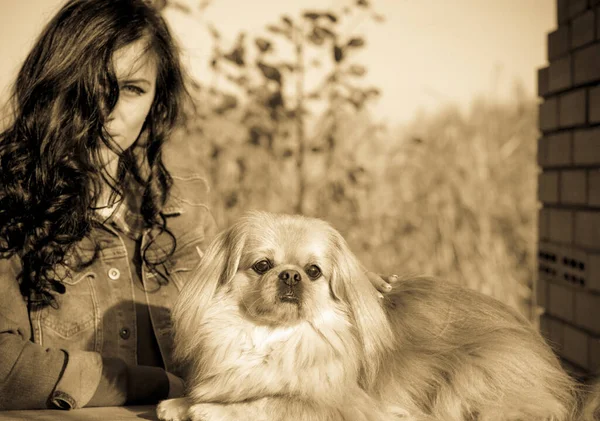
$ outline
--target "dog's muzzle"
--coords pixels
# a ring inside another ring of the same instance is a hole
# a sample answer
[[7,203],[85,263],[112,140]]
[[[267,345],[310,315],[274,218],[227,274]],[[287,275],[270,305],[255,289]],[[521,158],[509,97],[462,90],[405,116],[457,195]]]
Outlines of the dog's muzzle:
[[279,281],[278,293],[279,299],[283,302],[288,302],[298,304],[302,293],[302,275],[298,271],[291,269],[286,269],[279,273],[278,277]]

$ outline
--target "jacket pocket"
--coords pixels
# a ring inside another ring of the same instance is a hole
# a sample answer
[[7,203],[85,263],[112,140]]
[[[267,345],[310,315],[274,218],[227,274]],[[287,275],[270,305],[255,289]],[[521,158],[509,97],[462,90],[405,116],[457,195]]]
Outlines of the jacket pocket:
[[96,277],[95,272],[87,272],[74,274],[63,281],[67,292],[57,297],[58,308],[46,307],[41,312],[42,341],[45,346],[51,346],[69,349],[99,351],[99,344],[97,340],[98,330],[98,306],[94,284]]

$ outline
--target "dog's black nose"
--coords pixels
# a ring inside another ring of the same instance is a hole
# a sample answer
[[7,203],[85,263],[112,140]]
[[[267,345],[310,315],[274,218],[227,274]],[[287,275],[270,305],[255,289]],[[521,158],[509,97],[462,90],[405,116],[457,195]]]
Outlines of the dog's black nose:
[[287,285],[289,286],[293,286],[297,284],[301,281],[301,276],[299,272],[295,270],[288,269],[288,270],[281,271],[279,275],[279,279]]

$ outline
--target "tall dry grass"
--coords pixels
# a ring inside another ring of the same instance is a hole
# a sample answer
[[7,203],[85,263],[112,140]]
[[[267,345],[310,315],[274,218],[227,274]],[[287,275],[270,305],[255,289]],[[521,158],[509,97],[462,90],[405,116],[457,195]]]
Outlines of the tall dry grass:
[[495,297],[528,315],[535,267],[537,212],[536,186],[537,172],[536,159],[537,118],[535,101],[521,97],[506,105],[483,99],[475,101],[468,115],[463,116],[455,109],[449,108],[412,124],[402,142],[386,154],[388,158],[380,161],[380,177],[369,192],[371,202],[377,204],[378,211],[368,216],[368,223],[361,224],[361,229],[350,232],[351,241],[356,244],[363,238],[369,239],[359,249],[363,259],[369,261],[372,267],[388,272],[402,271],[439,275]]
[[[342,117],[336,122],[338,145],[334,156],[326,159],[317,151],[311,155],[305,176],[309,187],[306,209],[308,213],[328,220],[344,234],[352,248],[369,269],[382,273],[407,273],[436,275],[491,295],[530,316],[530,302],[535,265],[537,215],[536,179],[537,102],[516,89],[512,101],[502,102],[486,96],[476,99],[466,114],[453,105],[430,115],[421,115],[404,129],[395,131],[377,130],[366,113]],[[202,122],[202,132],[182,130],[174,140],[170,151],[171,161],[188,170],[203,171],[213,189],[211,205],[219,224],[224,227],[249,208],[292,213],[298,174],[289,155],[295,153],[290,127],[282,127],[270,149],[248,141],[246,132],[236,120],[216,116]],[[313,140],[318,144],[318,130]]]

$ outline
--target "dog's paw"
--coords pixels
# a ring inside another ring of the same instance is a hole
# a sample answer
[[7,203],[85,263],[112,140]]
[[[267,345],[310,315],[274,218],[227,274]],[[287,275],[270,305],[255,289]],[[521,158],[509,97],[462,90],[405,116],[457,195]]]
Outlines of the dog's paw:
[[157,416],[161,421],[188,421],[189,419],[188,412],[190,408],[189,402],[187,398],[176,398],[162,401],[159,403],[156,410]]
[[239,419],[237,415],[231,409],[229,405],[210,403],[202,403],[198,404],[195,404],[190,407],[188,412],[188,416],[191,421],[235,421]]

